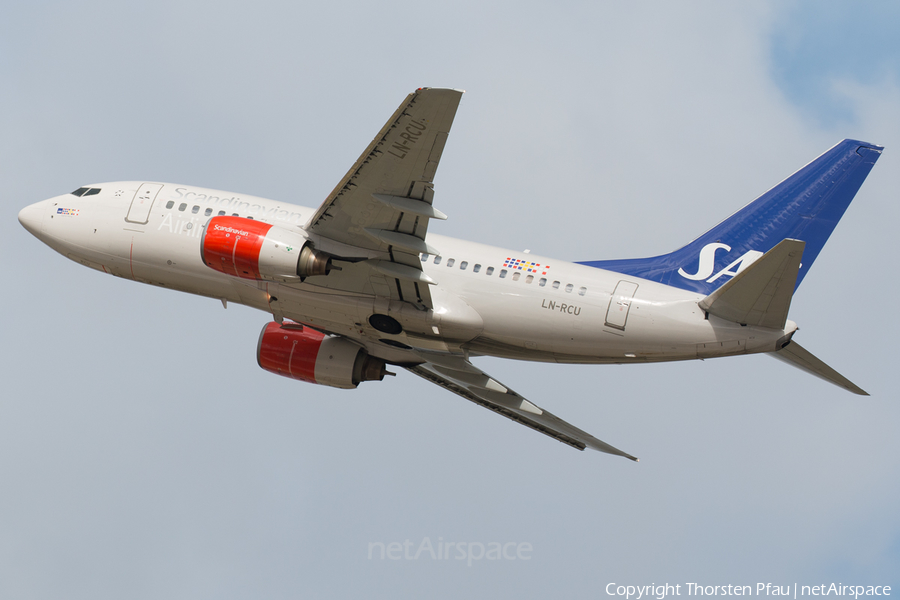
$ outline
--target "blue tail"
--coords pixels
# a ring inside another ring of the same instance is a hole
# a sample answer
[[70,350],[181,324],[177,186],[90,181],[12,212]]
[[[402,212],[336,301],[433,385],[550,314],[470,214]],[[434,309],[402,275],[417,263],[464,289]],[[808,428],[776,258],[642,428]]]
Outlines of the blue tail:
[[883,147],[853,140],[844,140],[779,184],[689,244],[669,254],[649,258],[580,262],[582,264],[646,279],[707,295],[711,293],[784,239],[803,240],[806,244],[796,284],[799,285],[880,155]]

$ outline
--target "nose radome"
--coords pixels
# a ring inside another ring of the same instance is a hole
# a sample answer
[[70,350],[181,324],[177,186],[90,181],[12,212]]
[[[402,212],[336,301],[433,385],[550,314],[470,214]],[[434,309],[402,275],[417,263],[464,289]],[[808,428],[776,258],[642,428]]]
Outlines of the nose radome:
[[33,235],[40,238],[42,231],[42,224],[46,209],[46,201],[29,205],[22,209],[18,214],[18,219],[22,226]]

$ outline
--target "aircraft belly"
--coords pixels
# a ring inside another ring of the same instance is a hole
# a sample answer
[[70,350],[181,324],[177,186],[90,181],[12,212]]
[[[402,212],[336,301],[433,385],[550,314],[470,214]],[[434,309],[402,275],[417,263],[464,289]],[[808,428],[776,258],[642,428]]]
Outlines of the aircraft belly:
[[448,291],[439,285],[431,292],[435,307],[433,311],[416,311],[409,303],[404,303],[406,306],[407,320],[420,319],[422,314],[434,313],[434,324],[429,320],[424,323],[423,334],[428,335],[437,334],[445,341],[453,343],[469,341],[482,333],[485,325],[483,316],[464,299]]
[[484,324],[483,330],[478,338],[481,344],[495,345],[499,348],[507,348],[508,352],[530,354],[552,353],[554,346],[557,342],[554,330],[556,323],[544,315],[538,307],[541,301],[533,297],[512,293],[501,293],[480,298],[474,309],[482,316]]
[[321,292],[275,283],[261,283],[271,301],[262,310],[270,310],[277,318],[282,317],[313,326],[332,333],[358,337],[368,332],[378,335],[366,321],[373,312],[374,299],[370,296]]
[[586,299],[569,303],[515,294],[502,294],[489,303],[479,303],[477,309],[484,319],[484,332],[466,346],[473,352],[531,361],[592,364],[682,360],[770,350],[775,333],[760,333],[714,319],[710,322],[694,300],[684,299],[656,302],[639,297],[632,299],[625,327],[611,326],[607,315],[612,295],[598,296],[592,303]]

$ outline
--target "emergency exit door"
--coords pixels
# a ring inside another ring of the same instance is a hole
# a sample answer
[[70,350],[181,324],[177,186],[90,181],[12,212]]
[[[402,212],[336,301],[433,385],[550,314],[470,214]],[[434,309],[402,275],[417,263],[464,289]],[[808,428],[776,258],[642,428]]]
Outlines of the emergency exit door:
[[633,297],[638,287],[636,283],[625,281],[620,281],[617,285],[614,292],[611,297],[607,313],[605,325],[624,331],[628,315],[632,302]]

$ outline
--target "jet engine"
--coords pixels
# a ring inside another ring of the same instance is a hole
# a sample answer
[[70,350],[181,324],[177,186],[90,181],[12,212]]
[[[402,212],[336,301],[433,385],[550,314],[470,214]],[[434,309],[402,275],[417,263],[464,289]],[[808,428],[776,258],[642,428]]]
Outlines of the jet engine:
[[314,249],[301,233],[252,219],[230,216],[215,216],[205,225],[201,240],[201,258],[206,265],[222,273],[247,279],[277,281],[290,281],[316,275],[327,275],[333,268],[331,255]]
[[259,338],[257,357],[260,367],[273,373],[302,381],[353,390],[361,381],[382,380],[387,373],[384,360],[370,356],[365,349],[344,338],[327,335],[299,324],[271,322],[264,327]]

